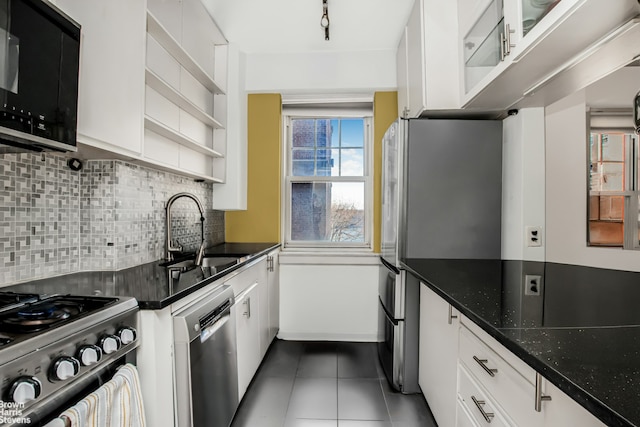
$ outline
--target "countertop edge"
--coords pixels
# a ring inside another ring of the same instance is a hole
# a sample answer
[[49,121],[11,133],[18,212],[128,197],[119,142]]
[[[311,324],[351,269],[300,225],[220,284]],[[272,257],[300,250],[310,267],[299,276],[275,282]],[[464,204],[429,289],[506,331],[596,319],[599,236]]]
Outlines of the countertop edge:
[[611,427],[635,427],[635,425],[552,367],[531,354],[525,349],[501,333],[499,329],[490,324],[433,283],[408,265],[405,261],[401,260],[401,265],[418,278],[428,287],[450,304],[457,310],[469,319],[533,369],[553,384],[605,424]]
[[[235,271],[245,266],[281,246],[281,243],[275,243],[269,247],[248,256],[246,260],[222,271],[221,272],[193,285],[182,291],[168,297],[160,301],[138,301],[139,308],[145,310],[160,310],[165,308],[185,297],[205,287]],[[231,256],[240,254],[228,253]],[[216,253],[219,255],[222,253]]]

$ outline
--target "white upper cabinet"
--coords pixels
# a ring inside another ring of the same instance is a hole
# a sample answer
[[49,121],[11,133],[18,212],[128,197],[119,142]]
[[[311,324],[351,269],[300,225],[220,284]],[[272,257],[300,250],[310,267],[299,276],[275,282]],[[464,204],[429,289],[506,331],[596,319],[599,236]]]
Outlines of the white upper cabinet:
[[397,61],[399,96],[399,114],[408,117],[416,117],[434,112],[457,109],[459,106],[457,44],[455,33],[457,25],[457,7],[456,2],[429,0],[416,0],[398,48]]
[[227,42],[200,0],[57,0],[57,5],[82,25],[78,128],[79,154],[86,158],[115,157],[139,162],[158,168],[212,182],[224,182],[225,175],[224,154],[226,147],[226,102]]
[[539,84],[565,68],[587,49],[640,12],[640,6],[636,0],[603,1],[599,0],[458,0],[458,36],[460,51],[460,67],[461,106],[468,110],[506,110],[531,95]]
[[78,106],[78,129],[79,154],[83,154],[83,146],[95,147],[128,156],[137,156],[141,154],[143,129],[142,116],[144,101],[145,20],[146,11],[144,1],[116,0],[106,2],[102,0],[57,0],[57,6],[75,20],[81,24],[81,43]]
[[403,117],[408,116],[410,97],[408,82],[408,69],[407,65],[408,60],[407,45],[407,28],[405,28],[398,46],[396,59],[398,90],[398,117]]

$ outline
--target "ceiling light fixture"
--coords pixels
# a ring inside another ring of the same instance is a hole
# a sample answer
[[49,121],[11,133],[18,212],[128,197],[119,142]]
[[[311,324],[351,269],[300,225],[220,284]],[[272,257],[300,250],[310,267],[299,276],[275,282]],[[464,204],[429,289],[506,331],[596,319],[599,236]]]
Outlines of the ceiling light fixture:
[[329,41],[329,25],[330,23],[328,15],[328,0],[323,0],[323,13],[321,18],[320,25],[324,28],[325,36],[325,40]]

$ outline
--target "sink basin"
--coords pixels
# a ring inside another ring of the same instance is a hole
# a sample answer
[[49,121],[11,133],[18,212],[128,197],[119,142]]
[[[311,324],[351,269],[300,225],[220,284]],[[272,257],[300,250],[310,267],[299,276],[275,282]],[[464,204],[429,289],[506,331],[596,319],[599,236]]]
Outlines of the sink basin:
[[241,257],[205,257],[202,263],[202,267],[208,267],[217,269],[221,267],[226,267],[234,265],[238,263]]
[[174,269],[187,269],[191,267],[195,266],[194,261],[194,260],[189,259],[191,260],[180,261],[182,262],[170,263],[171,262],[160,264],[160,265],[167,268]]
[[204,258],[200,267],[196,266],[194,259],[189,259],[177,262],[168,262],[160,264],[160,266],[165,267],[171,280],[180,280],[181,275],[195,269],[200,268],[205,279],[218,273],[243,261],[245,259],[240,256],[208,256]]

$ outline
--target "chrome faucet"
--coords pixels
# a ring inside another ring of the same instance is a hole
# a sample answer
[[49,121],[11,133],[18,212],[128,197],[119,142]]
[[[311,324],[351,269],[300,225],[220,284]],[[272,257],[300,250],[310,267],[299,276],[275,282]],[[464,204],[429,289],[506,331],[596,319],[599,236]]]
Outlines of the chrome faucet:
[[201,229],[201,244],[196,254],[195,265],[200,266],[203,260],[205,247],[204,228],[204,210],[202,205],[198,198],[194,195],[186,192],[182,192],[171,196],[166,205],[166,260],[171,262],[174,258],[174,253],[182,251],[182,246],[178,244],[174,245],[171,230],[171,221],[172,217],[171,212],[171,208],[174,202],[178,199],[184,197],[192,199],[197,205],[200,213]]

